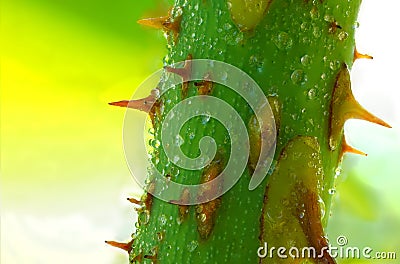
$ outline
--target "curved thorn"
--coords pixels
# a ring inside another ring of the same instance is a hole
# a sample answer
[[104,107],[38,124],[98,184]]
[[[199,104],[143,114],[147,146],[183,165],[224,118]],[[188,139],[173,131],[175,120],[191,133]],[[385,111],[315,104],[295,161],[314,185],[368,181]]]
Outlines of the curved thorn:
[[363,54],[359,53],[356,47],[354,49],[354,53],[353,62],[358,59],[373,59],[373,56],[367,54]]
[[351,153],[364,156],[368,156],[369,155],[349,145],[348,144],[345,138],[345,136],[343,136],[342,141],[342,146],[340,155],[342,158],[344,154],[347,153]]

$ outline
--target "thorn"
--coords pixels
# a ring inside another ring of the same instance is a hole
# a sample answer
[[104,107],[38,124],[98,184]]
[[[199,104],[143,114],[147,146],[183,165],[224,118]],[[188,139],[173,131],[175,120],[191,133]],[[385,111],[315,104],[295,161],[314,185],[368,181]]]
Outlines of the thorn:
[[336,29],[342,29],[342,28],[336,21],[332,21],[329,25],[329,33],[334,33],[338,30]]
[[343,136],[342,139],[342,147],[340,155],[341,159],[345,153],[351,153],[364,156],[368,156],[369,155],[361,151],[356,149],[349,145],[348,144],[345,138],[345,136]]
[[142,207],[135,207],[134,209],[137,213],[138,214],[139,214],[145,211],[146,210]]
[[190,53],[187,57],[187,59],[185,60],[183,68],[175,68],[168,66],[165,67],[166,71],[176,74],[182,77],[184,83],[189,81],[191,77],[192,67],[191,59],[192,61],[192,56]]
[[122,107],[135,109],[138,110],[148,113],[151,109],[153,105],[156,101],[156,96],[158,92],[158,90],[157,89],[153,89],[150,95],[144,98],[135,100],[122,100],[124,101],[113,102],[109,103],[109,105]]
[[190,194],[188,189],[186,187],[183,191],[179,200],[170,200],[169,203],[178,205],[179,218],[180,222],[183,222],[187,217],[190,208],[188,204],[190,201]]
[[353,62],[357,60],[358,59],[373,59],[373,56],[371,56],[367,54],[363,54],[359,53],[356,47],[354,49],[354,53]]
[[149,254],[145,254],[144,257],[146,259],[152,260],[150,261],[153,263],[157,263],[158,248],[157,246],[153,248],[149,251]]
[[[149,114],[153,127],[156,127],[157,116],[160,117],[161,115],[161,109],[163,102],[162,103],[161,99],[157,99],[159,100],[156,100]],[[156,152],[155,155],[158,155],[158,152]]]
[[188,83],[191,78],[192,70],[192,66],[191,59],[192,61],[192,56],[190,53],[187,57],[187,59],[185,60],[183,68],[176,68],[168,66],[164,67],[167,72],[170,72],[178,75],[182,77],[183,81],[182,85],[182,89],[181,93],[182,99],[186,98],[188,93],[189,83]]
[[[218,210],[221,204],[221,198],[219,197],[213,200],[209,199],[209,195],[213,194],[220,188],[222,180],[215,185],[210,187],[201,188],[197,198],[200,200],[208,200],[208,202],[203,203],[195,205],[195,211],[197,226],[197,230],[201,238],[205,240],[209,238],[215,224],[215,220],[217,216]],[[223,170],[222,160],[216,159],[205,168],[201,177],[201,183],[205,183],[216,179]]]
[[136,22],[141,25],[146,26],[157,29],[164,29],[164,24],[169,20],[169,16],[161,16],[163,17],[149,18],[141,19]]
[[152,262],[156,262],[157,260],[157,256],[149,255],[144,255],[144,258],[152,260]]
[[105,241],[105,243],[114,247],[119,248],[130,253],[131,249],[132,251],[132,247],[134,240],[133,238],[130,242],[126,243],[117,242],[113,241]]
[[207,95],[211,94],[211,93],[213,89],[213,82],[208,80],[211,78],[210,77],[209,74],[206,76],[205,76],[204,80],[197,82],[194,83],[194,84],[197,88],[199,96],[200,95]]
[[174,18],[171,17],[171,13],[169,12],[168,16],[157,17],[153,18],[147,18],[138,20],[137,23],[142,24],[140,25],[146,26],[157,29],[161,29],[165,31],[171,31],[174,33],[175,37],[176,38],[178,34],[179,33],[182,16],[180,15]]
[[153,197],[152,193],[154,193],[155,189],[155,182],[153,181],[151,181],[147,187],[147,191],[145,195],[145,199],[144,199],[143,203],[145,207],[148,212],[151,212],[151,210],[153,202]]
[[375,116],[369,112],[355,101],[355,98],[354,101],[354,108],[349,114],[349,118],[347,119],[359,119],[363,120],[380,125],[388,128],[392,128],[391,126],[384,121],[379,118]]
[[128,201],[132,203],[137,205],[141,205],[143,203],[141,201],[134,198],[127,198]]
[[350,75],[348,70],[346,64],[343,64],[341,69],[337,75],[332,97],[330,108],[329,145],[332,150],[336,149],[340,135],[343,131],[344,123],[349,119],[359,119],[367,121],[381,125],[385,127],[391,128],[391,126],[382,120],[370,113],[359,104],[354,97],[352,93],[351,88]]
[[143,254],[141,253],[137,255],[133,258],[132,263],[141,262],[142,262],[143,256]]
[[179,205],[188,205],[190,201],[190,194],[188,189],[186,187],[182,192],[180,199],[176,200],[169,200],[168,202],[172,204]]

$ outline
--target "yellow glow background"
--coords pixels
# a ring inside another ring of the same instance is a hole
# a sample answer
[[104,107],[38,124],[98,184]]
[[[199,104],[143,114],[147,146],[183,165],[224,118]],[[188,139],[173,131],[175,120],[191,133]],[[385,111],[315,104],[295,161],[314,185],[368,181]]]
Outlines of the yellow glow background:
[[[135,220],[134,211],[124,198],[139,192],[124,161],[122,142],[123,109],[108,107],[107,102],[130,98],[135,88],[150,74],[159,68],[166,51],[162,33],[145,29],[136,24],[136,20],[147,16],[165,14],[170,0],[148,0],[144,1],[124,0],[113,1],[9,0],[1,2],[1,263],[127,263],[127,256],[103,244],[105,239],[126,241],[132,232]],[[344,174],[340,177],[334,210],[328,230],[333,244],[337,235],[347,235],[350,246],[369,246],[378,251],[396,251],[400,259],[400,176],[398,162],[400,155],[399,59],[398,18],[399,3],[394,0],[376,1],[364,0],[357,37],[359,51],[374,54],[374,61],[357,61],[352,73],[354,92],[361,104],[393,125],[394,129],[388,130],[355,120],[346,125],[349,142],[370,155],[366,157],[347,157],[344,166]],[[351,263],[397,263],[388,261],[354,261]]]

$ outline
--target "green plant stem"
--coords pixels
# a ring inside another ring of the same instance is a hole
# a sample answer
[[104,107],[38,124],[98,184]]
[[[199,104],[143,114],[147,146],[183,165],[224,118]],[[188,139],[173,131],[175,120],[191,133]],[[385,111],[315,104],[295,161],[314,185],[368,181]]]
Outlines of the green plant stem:
[[[232,13],[226,0],[177,0],[172,10],[172,20],[180,20],[178,32],[168,31],[168,53],[164,60],[166,65],[185,60],[190,54],[193,59],[211,59],[227,62],[245,71],[260,85],[266,96],[278,102],[280,110],[275,117],[279,122],[275,162],[268,176],[259,187],[252,191],[247,190],[251,175],[247,169],[239,181],[231,190],[221,197],[205,227],[201,223],[201,209],[197,206],[182,207],[153,198],[151,207],[140,212],[130,260],[148,263],[157,259],[158,263],[258,263],[257,249],[272,236],[272,242],[282,245],[313,245],[312,239],[322,234],[306,234],[307,227],[289,207],[312,206],[315,201],[309,197],[319,197],[318,214],[312,215],[306,210],[306,218],[313,220],[319,216],[320,226],[326,226],[329,215],[335,177],[341,153],[341,143],[333,150],[329,145],[330,107],[336,79],[344,64],[350,68],[353,62],[355,45],[354,36],[357,13],[361,0],[350,1],[332,0],[319,1],[291,0],[272,0],[264,14],[246,27],[239,25],[240,21],[252,18],[254,14],[242,13],[236,9],[244,1],[231,1]],[[202,118],[195,118],[184,126],[181,132],[183,153],[193,158],[199,154],[198,143],[201,138],[208,135],[215,139],[223,159],[228,159],[229,145],[226,129],[212,118],[205,126]],[[188,171],[174,166],[164,153],[161,145],[154,150],[153,161],[157,160],[157,168],[174,181],[190,184],[201,182],[203,171]],[[155,140],[160,142],[160,125],[166,113],[176,104],[182,100],[198,94],[198,87],[191,81],[188,85],[187,95],[182,95],[182,86],[177,87],[160,98],[163,103],[164,110],[155,120]],[[211,95],[221,98],[236,108],[247,125],[253,114],[249,107],[238,95],[219,85],[213,85]],[[298,175],[297,183],[304,184],[310,195],[297,194],[291,195],[288,188],[296,188],[296,181],[290,181],[290,172]],[[276,216],[283,210],[285,222],[274,218],[269,223],[267,217]],[[293,263],[288,260],[264,259],[265,263]],[[200,228],[212,228],[206,234],[199,232]],[[291,157],[289,162],[282,162],[285,153]],[[282,232],[278,232],[272,225],[282,225]],[[181,215],[187,209],[189,214]],[[290,233],[284,231],[293,227]],[[339,143],[343,135],[340,131]],[[302,158],[294,158],[295,153]],[[309,164],[312,169],[305,169]],[[286,176],[288,181],[281,181]],[[294,145],[288,146],[290,140]]]

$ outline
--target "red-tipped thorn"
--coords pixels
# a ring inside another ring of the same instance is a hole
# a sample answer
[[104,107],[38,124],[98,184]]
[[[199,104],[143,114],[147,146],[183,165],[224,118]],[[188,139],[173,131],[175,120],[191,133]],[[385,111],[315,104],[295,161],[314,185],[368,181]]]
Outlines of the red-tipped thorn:
[[109,105],[122,107],[135,109],[138,110],[148,113],[151,109],[153,105],[156,101],[157,89],[153,89],[153,90],[150,95],[144,98],[135,100],[126,100],[115,102],[113,102],[109,103]]
[[114,247],[119,248],[129,253],[132,249],[132,247],[134,240],[131,240],[131,241],[127,243],[123,243],[114,241],[105,241],[105,243]]

